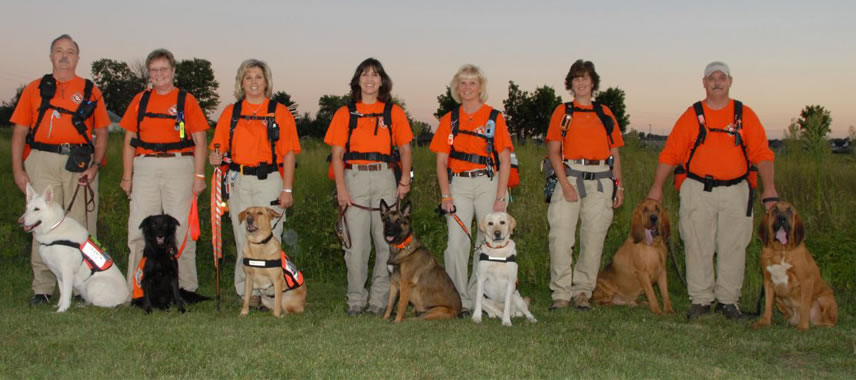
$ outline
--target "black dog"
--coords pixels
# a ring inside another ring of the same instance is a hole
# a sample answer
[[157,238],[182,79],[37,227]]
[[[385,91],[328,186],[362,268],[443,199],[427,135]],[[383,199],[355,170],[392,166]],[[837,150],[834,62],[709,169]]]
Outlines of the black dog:
[[177,260],[178,250],[176,243],[176,231],[179,223],[174,217],[164,214],[147,216],[140,225],[146,242],[143,254],[145,261],[140,285],[143,291],[143,298],[134,300],[134,304],[143,308],[147,314],[151,312],[153,306],[162,309],[168,309],[172,304],[176,304],[181,313],[185,312],[185,302],[194,303],[211,299],[179,288],[178,279],[178,264]]

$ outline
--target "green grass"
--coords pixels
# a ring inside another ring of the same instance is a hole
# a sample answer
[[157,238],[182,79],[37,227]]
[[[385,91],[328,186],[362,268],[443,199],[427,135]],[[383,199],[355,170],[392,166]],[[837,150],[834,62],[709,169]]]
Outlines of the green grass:
[[[546,208],[541,190],[544,181],[536,169],[545,152],[542,146],[518,145],[523,185],[515,190],[510,212],[519,220],[515,238],[519,252],[521,293],[531,297],[537,325],[516,318],[511,329],[492,319],[477,325],[468,320],[425,322],[407,320],[399,326],[368,315],[350,319],[344,313],[345,268],[333,230],[336,215],[331,198],[332,182],[326,179],[326,146],[316,141],[304,141],[295,187],[296,205],[289,213],[285,227],[295,236],[285,247],[306,274],[309,293],[306,314],[277,320],[268,313],[253,313],[245,319],[238,316],[240,306],[231,291],[234,250],[229,223],[224,224],[224,246],[227,257],[222,279],[224,298],[220,313],[211,302],[190,306],[190,313],[156,312],[148,317],[136,308],[122,307],[112,310],[75,306],[60,316],[50,306],[28,307],[31,275],[28,256],[30,236],[13,223],[23,210],[23,196],[14,186],[11,175],[0,177],[0,198],[6,205],[0,226],[0,297],[0,378],[230,377],[345,378],[738,378],[844,378],[856,373],[856,329],[853,288],[856,271],[852,256],[856,233],[851,221],[856,209],[856,198],[849,194],[856,185],[854,158],[834,156],[819,169],[796,156],[781,156],[776,163],[778,189],[783,198],[794,201],[806,217],[808,244],[822,268],[823,275],[835,288],[840,308],[839,326],[798,333],[775,314],[773,327],[758,332],[749,328],[750,321],[733,323],[715,315],[688,324],[682,314],[689,308],[686,294],[670,266],[670,291],[678,315],[656,317],[645,308],[599,307],[590,312],[564,311],[550,313]],[[120,136],[111,136],[109,166],[102,172],[99,235],[123,271],[126,267],[127,199],[118,187],[120,173]],[[627,204],[617,211],[604,248],[604,264],[628,234],[631,207],[647,194],[657,155],[629,137],[623,152]],[[425,148],[414,149],[417,175],[412,194],[415,230],[439,258],[446,242],[443,220],[432,212],[439,199],[432,154]],[[197,254],[202,294],[214,294],[214,274],[210,251],[207,192],[201,196],[202,235]],[[743,310],[754,310],[760,282],[757,241],[748,250]],[[9,173],[9,130],[0,132],[0,170]],[[677,224],[677,197],[668,189],[665,202]],[[676,226],[672,247],[682,257]]]

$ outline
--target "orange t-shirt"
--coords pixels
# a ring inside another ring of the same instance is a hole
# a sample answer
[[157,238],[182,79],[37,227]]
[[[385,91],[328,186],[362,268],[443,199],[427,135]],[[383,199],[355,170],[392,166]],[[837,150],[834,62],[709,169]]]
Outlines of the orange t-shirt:
[[[468,131],[481,134],[485,133],[485,126],[489,120],[492,108],[484,103],[474,114],[466,114],[459,106],[459,131]],[[429,147],[430,150],[436,153],[450,153],[451,149],[450,143],[451,137],[451,111],[442,117]],[[462,133],[458,133],[453,140],[455,151],[467,154],[487,155],[487,143],[486,139]],[[496,120],[494,139],[494,148],[497,153],[507,149],[514,151],[510,135],[503,115],[500,113]],[[457,173],[485,168],[485,165],[451,158],[448,161],[448,166],[453,173]]]
[[[86,140],[77,131],[73,125],[71,114],[61,113],[50,107],[45,113],[35,137],[35,141],[47,144],[85,144]],[[11,123],[32,128],[38,117],[41,100],[39,86],[41,78],[30,83],[23,91],[17,106],[10,120]],[[50,104],[73,112],[77,110],[83,98],[85,83],[83,78],[76,76],[67,82],[56,81],[57,85],[55,94]],[[93,128],[107,128],[111,123],[103,100],[101,91],[94,85],[90,100],[94,100],[98,103],[93,113],[85,122],[88,128],[87,132],[91,141]]]
[[[231,156],[233,163],[248,166],[257,166],[261,163],[271,164],[271,146],[267,134],[267,127],[262,120],[252,120],[240,118],[237,123],[234,132]],[[280,129],[280,137],[275,146],[278,164],[282,164],[281,158],[292,150],[296,155],[301,151],[294,118],[288,109],[283,104],[277,104],[274,117]],[[221,153],[230,150],[229,138],[232,114],[233,104],[226,107],[221,114],[216,126],[213,138],[209,146],[209,150],[214,150],[214,145],[219,144]],[[255,110],[256,116],[263,116],[267,114],[269,99],[265,99],[262,104],[251,104],[242,99],[241,115],[252,116]]]
[[[697,148],[690,165],[693,173],[703,177],[709,175],[718,180],[727,180],[740,177],[746,172],[747,166],[741,146],[735,144],[735,137],[729,134],[708,131],[705,142]],[[659,155],[659,162],[670,165],[682,165],[686,163],[699,131],[698,119],[691,105],[677,121],[667,140],[664,148]],[[749,160],[755,164],[764,161],[773,161],[774,153],[770,150],[764,128],[752,109],[743,105],[743,138]],[[730,100],[726,107],[719,110],[712,110],[702,101],[707,128],[724,129],[732,123],[734,116],[734,101]]]
[[[605,160],[611,155],[610,149],[624,146],[623,138],[618,123],[610,109],[606,105],[602,105],[605,115],[613,119],[614,127],[611,134],[612,140],[607,137],[606,130],[596,112],[574,112],[563,142],[563,159],[576,160],[580,159],[595,160]],[[561,124],[565,115],[565,104],[560,104],[554,109],[546,137],[547,141],[558,141],[562,140]],[[573,107],[591,111],[594,105],[582,106],[574,101]]]
[[[121,120],[120,126],[129,131],[137,134],[138,138],[147,143],[170,143],[179,142],[181,138],[174,119],[146,117],[139,124],[143,132],[138,131],[137,119],[139,110],[139,103],[144,91],[134,97]],[[185,99],[184,114],[186,139],[192,133],[209,130],[208,123],[204,113],[193,95],[188,93]],[[152,89],[146,108],[146,113],[168,114],[176,117],[178,108],[176,103],[178,98],[179,89],[175,88],[166,95],[161,95]],[[154,153],[153,150],[137,147],[136,155]],[[184,152],[193,151],[193,146],[182,149],[169,150],[171,152]]]
[[[357,119],[357,125],[351,134],[350,147],[350,152],[389,154],[391,145],[389,127],[385,124],[382,116],[375,117],[363,117]],[[345,147],[348,139],[350,116],[347,105],[338,109],[332,119],[325,136],[324,141],[327,145]],[[392,128],[392,144],[399,146],[409,144],[413,137],[409,122],[402,108],[397,105],[393,105],[391,110]],[[379,101],[372,104],[356,103],[356,110],[361,114],[383,114],[385,103]],[[370,164],[378,161],[360,160],[349,160],[350,164]]]

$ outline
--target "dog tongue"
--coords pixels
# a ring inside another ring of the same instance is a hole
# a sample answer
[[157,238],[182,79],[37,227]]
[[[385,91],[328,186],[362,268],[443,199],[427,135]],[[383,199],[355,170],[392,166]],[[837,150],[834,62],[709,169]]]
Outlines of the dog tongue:
[[651,229],[645,229],[646,240],[646,244],[649,245],[651,245],[653,241],[653,230]]
[[386,240],[389,242],[392,242],[394,239],[394,237],[392,236],[386,236]]
[[786,245],[788,240],[787,233],[784,228],[781,227],[777,230],[776,234],[776,238],[781,244]]

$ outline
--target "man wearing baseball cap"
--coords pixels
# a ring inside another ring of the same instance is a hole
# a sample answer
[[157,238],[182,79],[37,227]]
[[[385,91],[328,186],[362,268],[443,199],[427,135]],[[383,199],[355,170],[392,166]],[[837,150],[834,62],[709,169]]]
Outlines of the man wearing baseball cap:
[[685,248],[687,285],[691,306],[686,316],[691,320],[711,312],[712,302],[717,301],[714,310],[731,320],[743,319],[739,304],[743,284],[746,248],[751,240],[753,229],[752,208],[758,174],[764,190],[760,198],[766,208],[772,207],[778,199],[774,181],[774,154],[769,148],[764,128],[752,109],[729,97],[732,80],[729,67],[724,62],[714,61],[705,66],[702,82],[707,97],[687,109],[675,124],[659,157],[659,162],[648,198],[662,201],[664,184],[670,173],[675,172],[675,185],[680,197],[679,228]]

